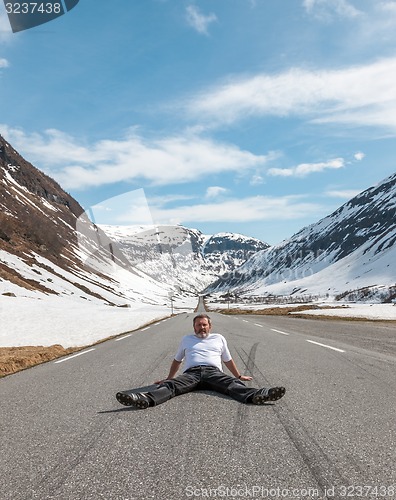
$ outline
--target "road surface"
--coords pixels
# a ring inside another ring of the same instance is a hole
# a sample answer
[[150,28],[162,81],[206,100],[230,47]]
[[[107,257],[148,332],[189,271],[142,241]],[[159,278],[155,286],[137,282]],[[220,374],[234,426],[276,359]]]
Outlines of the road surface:
[[285,385],[286,396],[278,402],[262,406],[244,405],[211,391],[196,392],[175,398],[162,405],[145,410],[123,407],[114,398],[118,390],[144,386],[166,376],[181,335],[191,332],[193,314],[184,313],[73,355],[1,379],[1,473],[0,488],[2,500],[41,499],[74,500],[81,499],[106,500],[214,498],[396,498],[395,394],[396,378],[395,327],[365,322],[326,321],[258,316],[228,316],[212,313],[214,331],[224,334],[241,373],[253,375],[251,386]]

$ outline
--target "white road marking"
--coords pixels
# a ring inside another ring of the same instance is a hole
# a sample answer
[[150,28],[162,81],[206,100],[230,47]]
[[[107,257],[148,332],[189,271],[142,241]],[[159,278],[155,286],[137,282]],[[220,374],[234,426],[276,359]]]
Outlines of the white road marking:
[[255,326],[262,327],[263,329],[263,325],[255,323],[254,324]]
[[144,331],[149,329],[151,327],[147,327],[145,328],[144,328],[140,331]]
[[249,321],[244,319],[241,321],[248,323],[249,323]]
[[95,348],[92,348],[85,351],[75,354],[54,362],[55,363],[61,363],[68,360],[95,350]]
[[306,341],[311,343],[314,344],[324,347],[340,352],[344,352],[346,351],[338,348],[337,348],[324,344],[310,340],[306,340]]
[[270,329],[273,331],[284,335],[288,336],[291,334],[278,330],[274,329]]
[[130,334],[126,335],[120,338],[116,339],[115,338],[115,342],[117,342],[125,339],[131,336],[133,334]]

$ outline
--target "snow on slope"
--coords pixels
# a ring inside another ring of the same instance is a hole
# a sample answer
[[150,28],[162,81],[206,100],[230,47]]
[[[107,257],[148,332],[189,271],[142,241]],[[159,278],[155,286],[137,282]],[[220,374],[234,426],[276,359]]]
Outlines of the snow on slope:
[[151,277],[158,283],[165,283],[180,292],[199,293],[222,274],[232,271],[254,254],[268,245],[256,239],[233,233],[221,233],[210,236],[204,235],[199,231],[181,226],[169,225],[147,226],[111,226],[101,225],[100,227],[109,238],[114,241],[133,267]]
[[363,192],[342,206],[332,214],[303,229],[289,239],[264,251],[258,252],[239,268],[229,275],[223,277],[206,289],[207,293],[231,291],[246,296],[272,294],[278,295],[299,294],[311,294],[323,296],[345,294],[351,290],[370,287],[371,291],[362,291],[360,298],[367,299],[376,295],[375,300],[387,299],[382,291],[387,290],[389,300],[396,292],[396,269],[394,265],[396,249],[396,173],[377,185]]
[[[111,282],[105,275],[102,279],[82,269],[79,274],[75,271],[70,272],[56,266],[42,257],[36,256],[38,263],[30,266],[19,257],[0,250],[0,261],[18,270],[20,274],[43,285],[43,290],[38,290],[36,286],[30,289],[0,278],[0,316],[1,320],[0,339],[0,347],[34,345],[46,345],[60,344],[64,347],[88,345],[107,337],[132,330],[152,321],[167,317],[172,311],[167,289],[161,289],[151,280],[138,277],[121,268],[114,269]],[[196,305],[196,297],[175,297],[174,308],[176,312],[193,309]]]
[[389,288],[396,285],[396,247],[394,246],[378,254],[374,252],[366,253],[367,247],[372,243],[368,243],[356,251],[318,271],[306,269],[308,275],[299,279],[284,275],[284,280],[255,287],[254,293],[260,295],[265,293],[279,295],[307,294],[321,296],[336,296],[351,290],[362,289],[368,287],[372,288],[373,294],[367,298],[375,302],[382,300],[381,291],[386,292]]

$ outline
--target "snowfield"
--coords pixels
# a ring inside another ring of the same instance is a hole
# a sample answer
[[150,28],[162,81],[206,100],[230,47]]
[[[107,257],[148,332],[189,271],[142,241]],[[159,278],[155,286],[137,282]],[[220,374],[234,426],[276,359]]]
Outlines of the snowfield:
[[[213,309],[217,307],[224,309],[226,308],[252,311],[276,308],[282,308],[297,307],[302,305],[311,306],[314,308],[288,313],[293,314],[312,316],[324,316],[346,318],[358,318],[372,320],[396,320],[396,304],[351,303],[316,301],[309,304],[294,302],[279,304],[263,304],[257,303],[253,304],[241,303],[220,304],[216,303],[216,299],[212,298],[209,305]],[[320,307],[320,310],[313,307]]]
[[[59,344],[65,348],[90,345],[106,338],[128,332],[141,327],[151,322],[171,316],[171,309],[169,301],[163,305],[155,305],[130,302],[127,307],[120,307],[110,306],[98,301],[86,301],[72,298],[55,296],[47,296],[38,292],[29,292],[24,290],[24,295],[14,296],[0,295],[0,316],[1,320],[0,347],[39,346],[47,346]],[[192,311],[196,307],[197,299],[193,297],[174,301],[174,312]],[[12,293],[20,292],[20,288],[14,285]],[[11,288],[10,283],[7,288]]]
[[[54,296],[45,296],[36,292],[29,292],[23,296],[16,297],[0,295],[1,330],[0,335],[0,347],[37,346],[47,346],[59,344],[65,348],[87,346],[106,338],[122,334],[141,327],[151,322],[169,317],[171,313],[170,303],[159,306],[130,303],[128,307],[115,307],[99,303]],[[364,318],[374,320],[396,320],[396,306],[389,304],[350,304],[342,306],[333,304],[317,303],[315,305],[334,307],[330,309],[317,309],[301,311],[298,314]],[[174,313],[192,312],[197,304],[197,297],[176,300],[174,304]],[[231,304],[230,308],[237,308],[255,310],[275,306],[236,304]],[[210,302],[211,308],[226,307],[225,303],[219,304]],[[284,304],[276,307],[296,306],[296,304]]]
[[[396,304],[344,304],[342,307],[331,305],[332,309],[318,309],[299,311],[298,314],[303,314],[315,316],[316,315],[322,315],[347,318],[359,318],[373,320],[396,320]],[[326,306],[326,304],[318,304],[322,306]]]

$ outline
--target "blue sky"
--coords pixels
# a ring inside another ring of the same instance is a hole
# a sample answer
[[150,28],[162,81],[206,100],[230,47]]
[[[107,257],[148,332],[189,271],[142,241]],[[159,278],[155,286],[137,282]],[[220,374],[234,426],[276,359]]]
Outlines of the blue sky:
[[134,224],[140,216],[144,223],[147,211],[136,209],[137,200],[147,207],[155,223],[179,223],[211,234],[223,231],[242,233],[275,244],[335,210],[354,195],[386,178],[396,170],[395,152],[396,116],[396,0],[81,0],[72,11],[51,22],[13,35],[2,3],[0,7],[0,132],[27,159],[59,182],[86,209],[95,206],[96,222]]

